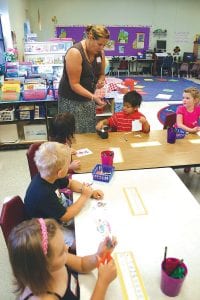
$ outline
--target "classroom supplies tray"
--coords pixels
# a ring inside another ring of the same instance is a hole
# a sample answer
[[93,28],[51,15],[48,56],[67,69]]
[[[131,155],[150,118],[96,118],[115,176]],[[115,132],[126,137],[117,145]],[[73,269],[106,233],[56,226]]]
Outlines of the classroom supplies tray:
[[114,167],[112,166],[107,165],[97,164],[92,171],[93,179],[94,180],[105,182],[109,182],[113,175],[114,171]]

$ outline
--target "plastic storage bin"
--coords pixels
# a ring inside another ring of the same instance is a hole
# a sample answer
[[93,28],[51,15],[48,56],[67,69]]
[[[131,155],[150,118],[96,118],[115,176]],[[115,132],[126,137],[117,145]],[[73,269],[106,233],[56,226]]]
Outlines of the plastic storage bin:
[[105,165],[99,164],[97,164],[92,171],[93,179],[94,180],[105,182],[109,182],[113,175],[114,171],[114,167],[112,166]]
[[35,89],[31,90],[31,89],[29,90],[24,90],[23,93],[23,99],[26,100],[42,100],[46,99],[47,93],[47,89],[41,89],[33,90]]
[[18,110],[17,108],[16,111],[16,118],[19,120],[33,120],[34,118],[35,110],[35,106],[33,105],[34,106],[29,106],[23,105],[25,106],[19,106]]
[[15,120],[14,119],[14,113],[15,111],[13,107],[9,107],[3,110],[0,110],[0,122],[11,121]]

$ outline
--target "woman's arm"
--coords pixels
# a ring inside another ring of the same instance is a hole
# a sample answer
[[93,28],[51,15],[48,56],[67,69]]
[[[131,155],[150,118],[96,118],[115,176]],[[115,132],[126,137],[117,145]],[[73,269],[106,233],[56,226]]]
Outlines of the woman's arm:
[[105,66],[106,64],[105,59],[105,55],[103,50],[102,52],[102,57],[101,70],[98,80],[96,87],[96,88],[100,89],[101,88],[105,85]]
[[82,58],[80,53],[78,49],[74,48],[71,48],[67,53],[65,57],[65,63],[70,85],[72,90],[76,93],[93,101],[100,105],[103,105],[104,103],[100,98],[96,96],[86,89],[80,84],[80,78],[82,70]]

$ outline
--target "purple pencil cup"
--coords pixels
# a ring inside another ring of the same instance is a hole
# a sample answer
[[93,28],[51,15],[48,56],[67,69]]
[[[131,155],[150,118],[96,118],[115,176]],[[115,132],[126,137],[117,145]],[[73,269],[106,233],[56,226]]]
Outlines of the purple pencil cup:
[[167,130],[167,142],[172,144],[175,143],[176,139],[176,129],[173,127],[168,127]]
[[[173,297],[177,296],[179,294],[183,283],[188,271],[186,266],[183,262],[179,265],[185,269],[184,277],[182,278],[174,278],[167,274],[165,270],[165,265],[166,261],[163,261],[161,265],[161,285],[160,285],[162,292],[168,296]],[[176,258],[167,258],[173,261],[178,263],[180,260]]]

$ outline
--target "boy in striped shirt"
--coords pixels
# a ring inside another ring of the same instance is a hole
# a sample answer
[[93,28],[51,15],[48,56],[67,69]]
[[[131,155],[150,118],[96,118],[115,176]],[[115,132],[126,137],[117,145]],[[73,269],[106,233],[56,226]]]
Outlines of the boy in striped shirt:
[[123,100],[123,110],[114,114],[110,117],[106,119],[102,120],[97,123],[96,128],[97,130],[101,130],[103,127],[107,125],[115,131],[127,132],[135,130],[134,129],[134,124],[132,121],[138,120],[141,124],[141,131],[147,134],[150,130],[150,126],[144,115],[138,111],[142,101],[142,97],[138,92],[134,91],[131,91],[124,95]]

